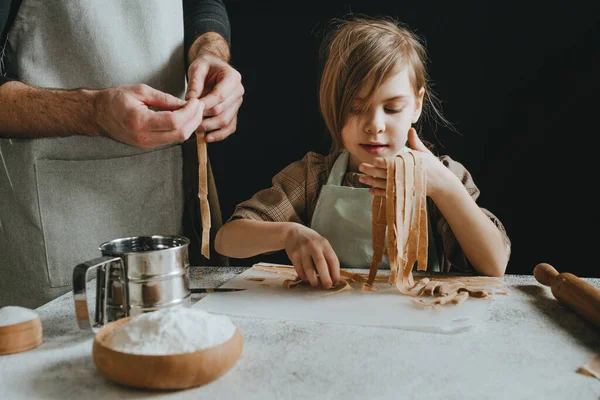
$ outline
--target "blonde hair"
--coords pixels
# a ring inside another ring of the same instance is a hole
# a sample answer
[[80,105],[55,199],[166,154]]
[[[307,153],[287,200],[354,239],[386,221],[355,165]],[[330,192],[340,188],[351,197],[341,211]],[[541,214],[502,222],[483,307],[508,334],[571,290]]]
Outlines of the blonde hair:
[[401,23],[390,17],[380,17],[348,16],[332,20],[320,50],[321,59],[325,61],[320,81],[319,100],[321,113],[333,140],[333,151],[342,149],[341,132],[352,106],[352,102],[362,88],[366,86],[368,90],[363,102],[363,106],[369,104],[378,88],[390,77],[408,67],[410,83],[415,95],[418,96],[420,89],[424,87],[423,115],[430,109],[446,126],[451,124],[442,116],[434,94],[429,88],[426,68],[427,54],[422,40]]

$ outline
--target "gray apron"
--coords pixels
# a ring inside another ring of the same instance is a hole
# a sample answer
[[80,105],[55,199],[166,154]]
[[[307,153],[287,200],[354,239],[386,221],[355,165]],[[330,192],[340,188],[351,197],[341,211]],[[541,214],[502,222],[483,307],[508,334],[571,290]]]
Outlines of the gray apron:
[[[347,170],[350,153],[346,151],[340,154],[333,166],[326,184],[322,187],[312,219],[310,227],[328,240],[339,259],[341,267],[368,269],[373,256],[372,239],[372,205],[373,197],[368,188],[358,188],[342,186],[342,182]],[[438,258],[429,220],[428,222],[428,272],[435,272],[440,271]],[[389,262],[385,254],[379,269],[389,269]]]
[[[182,184],[182,152],[180,144],[152,150],[140,149],[103,137],[72,136],[61,138],[21,139],[0,139],[0,306],[11,304],[36,307],[72,289],[72,270],[77,263],[99,256],[98,246],[104,241],[125,236],[159,234],[182,234],[183,193]],[[139,0],[52,0],[24,0],[8,36],[8,45],[11,51],[13,73],[24,83],[42,87],[69,89],[81,87],[102,88],[126,84],[144,83],[181,98],[185,90],[185,61],[183,51],[183,14],[181,1]]]

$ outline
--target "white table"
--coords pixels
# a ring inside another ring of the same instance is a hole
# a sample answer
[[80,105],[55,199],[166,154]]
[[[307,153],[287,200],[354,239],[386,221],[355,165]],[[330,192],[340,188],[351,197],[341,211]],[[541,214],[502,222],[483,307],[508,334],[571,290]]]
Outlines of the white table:
[[[23,353],[0,357],[0,399],[127,399],[131,398],[218,399],[522,399],[565,399],[580,400],[600,398],[600,380],[575,373],[576,369],[600,350],[600,331],[558,303],[548,288],[540,285],[530,276],[507,275],[505,279],[510,291],[507,296],[496,296],[485,322],[469,331],[451,334],[418,332],[392,329],[315,323],[301,323],[249,318],[231,317],[244,335],[244,351],[236,366],[220,379],[202,387],[182,391],[154,392],[123,388],[107,380],[97,372],[91,357],[93,333],[79,330],[75,321],[72,294],[68,293],[37,309],[42,319],[45,341],[39,348]],[[225,282],[245,268],[192,268],[192,286],[208,287]],[[600,279],[585,279],[596,287],[600,287]]]

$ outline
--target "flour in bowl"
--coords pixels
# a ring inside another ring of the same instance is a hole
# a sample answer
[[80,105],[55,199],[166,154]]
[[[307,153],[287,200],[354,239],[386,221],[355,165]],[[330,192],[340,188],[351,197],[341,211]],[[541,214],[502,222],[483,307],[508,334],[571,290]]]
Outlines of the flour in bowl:
[[32,320],[38,318],[38,314],[34,311],[28,308],[17,306],[7,306],[0,308],[0,327],[14,325]]
[[230,318],[224,315],[212,314],[203,310],[190,308],[183,306],[178,306],[158,310],[153,312],[143,314],[133,318],[128,322],[114,329],[106,339],[107,345],[114,350],[127,353],[149,355],[166,355],[186,353],[216,346],[225,342],[231,338],[235,332],[236,328]]

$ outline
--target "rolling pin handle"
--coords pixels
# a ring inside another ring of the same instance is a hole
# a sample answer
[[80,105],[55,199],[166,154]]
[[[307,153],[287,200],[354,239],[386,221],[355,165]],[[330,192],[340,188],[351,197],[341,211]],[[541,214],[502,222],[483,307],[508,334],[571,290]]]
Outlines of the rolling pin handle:
[[551,286],[552,283],[555,277],[559,275],[558,271],[552,266],[546,263],[540,263],[535,266],[533,271],[533,275],[538,282],[546,286]]

